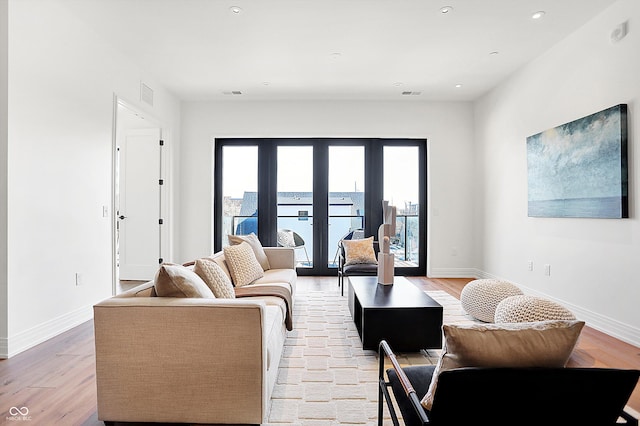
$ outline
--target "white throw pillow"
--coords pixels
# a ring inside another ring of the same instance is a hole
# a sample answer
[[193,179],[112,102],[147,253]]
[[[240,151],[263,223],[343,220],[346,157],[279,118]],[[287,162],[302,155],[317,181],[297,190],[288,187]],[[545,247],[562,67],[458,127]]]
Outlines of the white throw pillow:
[[217,263],[211,259],[203,258],[195,261],[194,268],[194,272],[203,279],[205,283],[212,291],[216,298],[235,298],[235,292],[231,280]]
[[256,235],[253,232],[248,235],[229,235],[228,238],[230,245],[237,245],[245,241],[249,243],[255,254],[258,261],[262,267],[264,271],[269,270],[270,266],[268,258],[265,252],[261,243]]
[[223,248],[225,259],[232,278],[233,283],[236,287],[240,287],[249,284],[258,279],[264,276],[264,270],[256,258],[254,251],[246,241],[238,245],[228,246]]

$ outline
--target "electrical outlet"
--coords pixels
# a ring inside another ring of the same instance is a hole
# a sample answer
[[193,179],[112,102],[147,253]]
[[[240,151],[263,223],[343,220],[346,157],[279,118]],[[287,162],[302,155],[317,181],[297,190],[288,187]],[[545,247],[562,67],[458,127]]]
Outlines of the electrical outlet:
[[551,274],[550,264],[545,264],[544,267],[544,272],[546,276],[550,276]]
[[109,212],[108,207],[107,205],[103,205],[102,208],[102,215],[104,218],[109,217]]
[[80,286],[83,285],[83,277],[81,273],[75,273],[75,284],[76,286]]
[[534,269],[533,261],[529,260],[527,263],[528,269],[528,271],[533,271]]

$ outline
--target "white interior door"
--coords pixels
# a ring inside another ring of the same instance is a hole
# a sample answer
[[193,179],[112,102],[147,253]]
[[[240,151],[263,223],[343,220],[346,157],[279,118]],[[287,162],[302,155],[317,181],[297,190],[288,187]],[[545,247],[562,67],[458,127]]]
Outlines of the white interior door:
[[161,148],[160,142],[161,134],[159,127],[149,129],[134,129],[126,131],[119,147],[119,186],[118,225],[118,259],[120,280],[149,280],[153,278],[157,270],[160,256],[160,208]]

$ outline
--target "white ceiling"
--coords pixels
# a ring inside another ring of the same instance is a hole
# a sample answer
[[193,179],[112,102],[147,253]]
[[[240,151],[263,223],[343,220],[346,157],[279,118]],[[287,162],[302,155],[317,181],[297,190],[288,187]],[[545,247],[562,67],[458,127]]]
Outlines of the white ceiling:
[[[576,30],[616,0],[236,0],[61,0],[80,18],[182,100],[275,99],[308,99],[442,100],[463,101],[476,99],[518,69]],[[533,20],[530,16],[539,9],[547,12],[541,20]],[[440,12],[441,6],[452,6],[453,10],[445,15]],[[242,12],[234,15],[231,6],[241,6]],[[422,93],[403,97],[402,91]],[[232,91],[242,91],[242,96],[225,94]]]

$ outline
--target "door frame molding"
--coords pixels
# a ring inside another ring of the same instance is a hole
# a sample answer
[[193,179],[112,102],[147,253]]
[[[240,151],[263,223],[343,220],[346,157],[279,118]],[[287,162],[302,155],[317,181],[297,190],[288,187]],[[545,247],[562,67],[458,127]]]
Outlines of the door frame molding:
[[171,246],[169,240],[170,234],[168,217],[171,210],[169,206],[170,200],[170,175],[168,166],[170,163],[170,144],[167,140],[167,127],[165,123],[154,115],[142,109],[135,103],[130,101],[114,92],[113,96],[112,115],[111,182],[111,204],[110,208],[111,230],[112,278],[112,295],[116,295],[119,278],[117,243],[116,189],[118,145],[118,107],[121,106],[143,117],[156,127],[160,129],[160,136],[164,142],[161,159],[161,171],[164,182],[161,191],[160,210],[161,210],[165,225],[161,227],[161,243],[160,247],[161,251],[166,249],[166,254],[169,254]]

